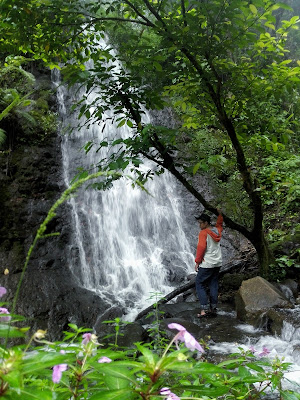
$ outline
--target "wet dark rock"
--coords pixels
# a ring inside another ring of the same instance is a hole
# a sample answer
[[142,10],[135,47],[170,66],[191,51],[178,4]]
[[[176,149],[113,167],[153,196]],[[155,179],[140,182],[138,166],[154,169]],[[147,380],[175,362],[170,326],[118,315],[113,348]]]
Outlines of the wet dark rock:
[[[219,305],[217,315],[213,317],[209,316],[204,318],[198,318],[197,315],[199,312],[199,303],[195,302],[178,309],[180,311],[176,315],[176,307],[168,307],[168,312],[160,323],[161,329],[166,332],[168,339],[172,339],[178,331],[169,329],[168,324],[173,323],[177,323],[185,327],[195,338],[201,342],[204,341],[209,347],[209,344],[226,342],[233,343],[240,342],[244,339],[249,338],[257,338],[263,335],[267,335],[268,331],[257,330],[253,329],[252,331],[243,332],[241,322],[236,318],[236,314],[232,309],[231,305],[223,303]],[[213,358],[213,353],[208,350],[207,348],[205,358]]]
[[227,273],[222,277],[221,282],[222,286],[228,290],[238,290],[242,283],[245,279],[245,275],[241,273],[232,274],[228,273]]
[[286,319],[286,315],[284,314],[282,310],[278,309],[278,310],[275,309],[271,309],[261,316],[262,326],[272,334],[280,336],[281,332],[282,332],[283,324]]
[[160,325],[161,329],[166,332],[166,335],[168,339],[172,339],[178,332],[178,330],[175,330],[168,328],[168,325],[172,323],[176,323],[181,325],[185,327],[189,333],[190,333],[196,338],[199,340],[201,339],[200,332],[201,331],[198,324],[194,323],[192,320],[184,318],[179,317],[173,318],[167,318],[162,321]]
[[[283,337],[286,341],[291,341],[293,335],[296,340],[297,336],[294,331],[299,330],[298,339],[300,338],[300,320],[298,312],[290,309],[271,309],[265,312],[267,313],[262,314],[261,318],[262,322],[262,326],[272,334]],[[288,325],[289,329],[286,329]]]
[[274,286],[277,287],[287,300],[291,302],[293,304],[295,304],[295,298],[292,289],[287,285],[282,282],[283,283],[274,283]]
[[286,286],[290,288],[295,298],[299,295],[299,284],[296,280],[290,279],[286,279],[282,281],[281,284]]
[[144,329],[140,323],[136,322],[125,324],[125,326],[123,322],[120,324],[118,332],[116,332],[116,326],[113,324],[106,324],[102,323],[97,325],[95,332],[98,337],[98,341],[102,344],[108,345],[112,345],[116,344],[120,347],[131,348],[135,347],[134,343],[139,342],[148,341],[149,337]]
[[196,274],[194,273],[190,273],[192,274],[189,274],[186,278],[188,281],[195,282]]
[[93,327],[96,333],[96,334],[100,334],[103,329],[104,326],[103,321],[112,321],[123,316],[124,312],[124,309],[118,306],[108,306],[106,310],[99,315],[98,315]]
[[[40,224],[44,221],[50,208],[60,196],[65,188],[62,172],[62,164],[60,140],[57,134],[44,136],[42,142],[36,143],[36,138],[32,138],[30,145],[18,141],[10,155],[0,154],[0,263],[2,276],[0,284],[8,289],[8,293],[4,300],[8,302],[7,308],[11,309],[11,304],[16,293],[27,253],[33,241]],[[99,314],[104,312],[109,306],[100,296],[81,287],[76,274],[78,262],[72,264],[74,271],[69,269],[69,252],[72,230],[71,219],[71,209],[66,203],[57,210],[57,214],[47,227],[47,233],[60,232],[59,236],[39,240],[32,254],[26,271],[17,302],[16,313],[22,315],[26,318],[24,325],[31,326],[31,332],[40,329],[47,329],[48,333],[47,339],[53,340],[61,338],[63,329],[67,331],[69,322],[79,326],[92,327]],[[48,90],[51,84],[48,76],[43,76],[42,85],[46,86],[46,80]],[[10,270],[8,275],[3,274],[5,269]]]
[[261,277],[257,277],[242,282],[242,284],[236,295],[236,305],[237,317],[241,320],[252,324],[257,325],[261,314],[272,308],[292,308],[292,305],[276,287]]
[[163,304],[159,306],[159,311],[163,313],[163,317],[166,318],[171,318],[179,315],[183,313],[190,313],[190,312],[195,310],[195,303],[196,303],[196,307],[200,308],[199,307],[199,303],[198,302],[191,303],[187,302],[182,302],[184,303],[168,304]]

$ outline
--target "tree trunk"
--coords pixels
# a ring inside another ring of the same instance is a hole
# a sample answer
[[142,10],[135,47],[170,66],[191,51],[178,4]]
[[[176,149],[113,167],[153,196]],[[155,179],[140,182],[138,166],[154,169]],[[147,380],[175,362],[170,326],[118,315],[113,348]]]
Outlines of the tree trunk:
[[181,286],[170,293],[156,303],[151,305],[145,309],[140,312],[135,319],[135,321],[138,320],[149,313],[150,311],[161,304],[167,303],[169,301],[180,294],[190,289],[195,287],[195,282],[193,281]]
[[266,239],[263,230],[259,231],[261,232],[253,231],[253,237],[251,241],[256,250],[258,258],[260,268],[259,269],[259,275],[265,278],[268,279],[269,275],[269,267],[275,260],[274,256],[270,248]]

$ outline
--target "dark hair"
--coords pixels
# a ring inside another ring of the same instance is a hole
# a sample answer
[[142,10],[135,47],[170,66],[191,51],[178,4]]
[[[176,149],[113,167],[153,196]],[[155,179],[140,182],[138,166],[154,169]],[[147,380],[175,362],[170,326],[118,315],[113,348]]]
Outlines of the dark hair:
[[204,222],[208,222],[209,224],[211,223],[211,219],[210,216],[204,213],[203,212],[200,216],[196,217],[195,216],[196,220],[200,220]]

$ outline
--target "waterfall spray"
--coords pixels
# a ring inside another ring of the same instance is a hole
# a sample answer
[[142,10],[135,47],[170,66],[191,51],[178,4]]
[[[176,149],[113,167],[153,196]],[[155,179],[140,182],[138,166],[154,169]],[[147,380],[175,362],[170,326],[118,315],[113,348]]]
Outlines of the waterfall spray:
[[[156,176],[145,184],[149,194],[138,188],[134,188],[126,179],[117,180],[109,190],[100,191],[90,188],[77,194],[71,201],[73,218],[74,236],[70,251],[70,268],[76,277],[79,285],[97,293],[110,304],[120,306],[124,313],[137,312],[151,302],[149,298],[153,292],[165,294],[173,289],[169,280],[170,271],[176,268],[184,277],[193,266],[193,255],[183,229],[182,205],[180,197],[177,193],[177,184],[169,173],[165,172],[162,176]],[[97,150],[93,148],[86,154],[83,150],[86,143],[90,141],[114,140],[120,137],[125,138],[131,134],[127,125],[117,128],[111,121],[112,111],[108,110],[101,124],[95,124],[73,131],[71,135],[63,135],[62,142],[63,164],[65,183],[67,187],[75,174],[78,167],[89,169],[97,164],[97,160],[108,157],[108,146]],[[78,122],[77,115],[71,113],[69,108],[75,93],[62,85],[58,85],[58,77],[56,76],[58,103],[63,126],[75,127]],[[143,123],[150,123],[150,115],[145,111]],[[94,101],[96,93],[90,92],[89,101]]]

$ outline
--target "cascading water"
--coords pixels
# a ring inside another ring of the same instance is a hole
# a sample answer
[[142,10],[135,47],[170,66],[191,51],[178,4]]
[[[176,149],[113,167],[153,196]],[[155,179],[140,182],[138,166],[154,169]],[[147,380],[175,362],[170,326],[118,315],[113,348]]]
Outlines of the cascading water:
[[[75,232],[70,268],[76,276],[80,286],[96,292],[110,305],[118,305],[128,314],[133,314],[153,301],[148,298],[155,293],[165,294],[172,290],[168,279],[171,269],[177,268],[177,274],[184,276],[193,265],[193,256],[184,232],[181,205],[174,180],[168,173],[164,174],[149,181],[146,186],[150,195],[138,188],[133,188],[130,180],[123,178],[115,182],[110,190],[100,191],[91,189],[79,191],[71,201],[73,212]],[[98,143],[105,139],[112,140],[130,135],[130,129],[125,125],[120,128],[110,122],[99,124],[94,124],[87,128],[76,130],[70,135],[64,135],[62,141],[63,165],[66,184],[68,187],[79,167],[90,169],[98,160],[107,157],[108,146],[97,152],[92,148],[86,155],[83,149],[86,143],[94,140]],[[68,108],[74,94],[63,86],[58,86],[57,95],[63,126],[76,126],[78,122],[77,116],[71,114]],[[96,95],[91,92],[89,100],[93,101]],[[149,114],[145,113],[146,122],[150,120]],[[58,76],[54,78],[58,85]],[[110,118],[109,110],[106,119]]]
[[[292,390],[300,393],[300,327],[299,323],[300,311],[300,306],[295,306],[295,308],[290,310],[286,310],[287,314],[287,320],[283,322],[282,329],[280,335],[272,336],[262,329],[258,328],[242,323],[236,324],[236,318],[235,313],[227,313],[228,323],[235,327],[236,330],[240,331],[240,336],[239,343],[226,341],[222,342],[214,343],[210,345],[210,350],[214,355],[223,354],[230,354],[239,352],[239,349],[250,350],[258,360],[259,359],[266,357],[272,360],[278,359],[290,364],[289,370],[285,372],[281,381],[282,389]],[[280,399],[279,392],[274,395],[268,394],[268,396],[263,396],[264,399],[275,400]]]

